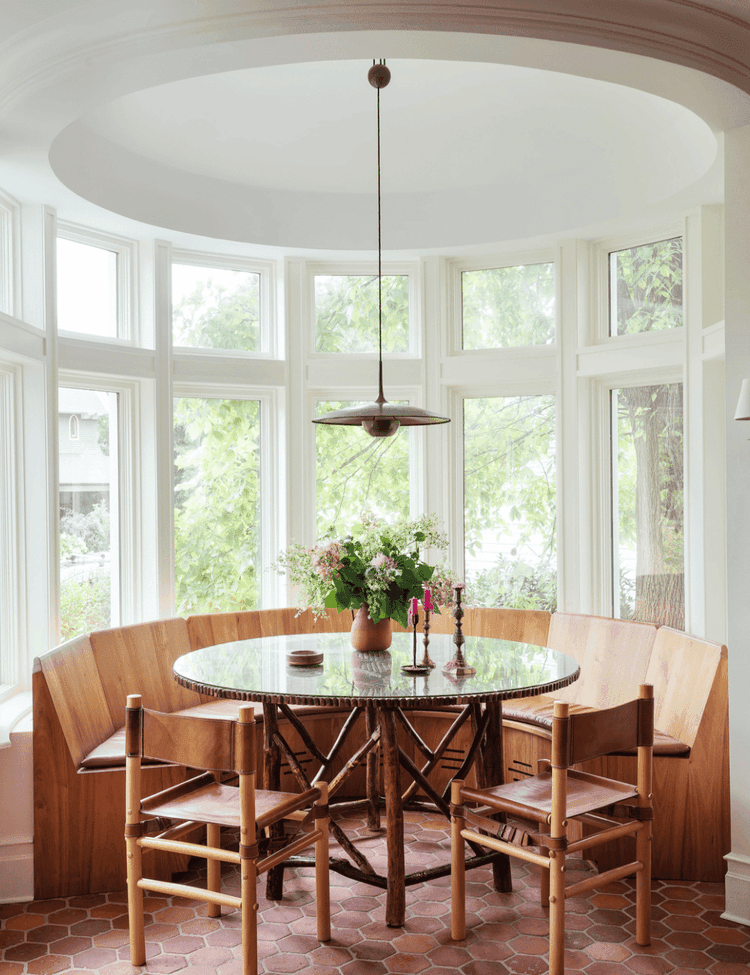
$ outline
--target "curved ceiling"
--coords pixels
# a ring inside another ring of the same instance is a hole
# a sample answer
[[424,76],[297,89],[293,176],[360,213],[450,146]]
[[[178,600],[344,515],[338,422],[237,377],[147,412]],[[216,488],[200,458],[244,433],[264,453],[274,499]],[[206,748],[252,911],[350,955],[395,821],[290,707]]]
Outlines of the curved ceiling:
[[[610,82],[510,64],[402,58],[388,61],[394,78],[381,95],[382,136],[383,247],[398,250],[448,248],[559,233],[640,210],[673,196],[702,177],[716,157],[716,140],[709,126],[688,108],[654,94]],[[372,251],[376,241],[376,94],[367,81],[368,61],[344,59],[270,65],[181,80],[116,98],[68,125],[53,142],[48,158],[58,178],[76,193],[102,207],[149,224],[203,236],[283,247]]]

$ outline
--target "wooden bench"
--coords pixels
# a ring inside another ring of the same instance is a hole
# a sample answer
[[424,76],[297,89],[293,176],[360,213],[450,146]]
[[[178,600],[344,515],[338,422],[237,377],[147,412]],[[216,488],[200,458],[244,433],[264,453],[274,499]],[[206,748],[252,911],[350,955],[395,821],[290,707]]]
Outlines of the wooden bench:
[[[655,702],[653,876],[661,879],[722,882],[725,870],[723,857],[730,849],[729,814],[727,648],[667,627],[557,612],[552,618],[547,645],[572,655],[581,665],[581,678],[555,696],[569,701],[574,709],[607,708],[623,702],[639,682],[653,683]],[[552,699],[543,696],[509,701],[504,711],[504,743],[506,778],[533,774],[539,760],[550,758]],[[593,772],[635,782],[635,756],[611,756],[600,761]],[[616,849],[598,848],[591,853],[603,870],[618,861]]]
[[[186,710],[205,714],[235,714],[236,702],[208,698],[180,687],[172,678],[172,663],[179,655],[204,646],[279,633],[347,631],[351,625],[350,614],[330,612],[320,619],[289,609],[213,614],[145,623],[96,632],[63,645],[34,661],[34,719],[35,897],[42,898],[124,889],[123,806],[124,802],[124,703],[127,693],[141,693],[147,706],[165,711]],[[499,609],[468,609],[464,618],[464,632],[551,646],[573,655],[582,665],[582,678],[558,694],[579,708],[605,707],[627,698],[641,679],[654,684],[657,703],[656,719],[659,730],[655,776],[655,803],[658,813],[654,844],[654,875],[666,879],[722,879],[724,854],[729,850],[726,649],[663,627],[568,614]],[[529,774],[549,752],[549,699],[537,697],[507,702],[504,745],[506,775]],[[333,743],[347,714],[330,708],[301,708],[307,729],[324,750]],[[420,735],[430,748],[437,745],[456,713],[450,709],[420,710],[414,718]],[[435,770],[438,780],[447,781],[460,765],[470,730],[465,728]],[[178,780],[183,770],[156,766],[147,770],[155,791]],[[635,762],[631,756],[610,756],[606,761],[612,775],[626,777]],[[311,772],[315,761],[291,729],[286,729],[296,757]],[[433,632],[453,632],[454,620],[447,614],[432,616]],[[364,772],[347,781],[347,795],[364,793]],[[154,865],[163,877],[184,865],[167,859]],[[296,788],[290,768],[282,765],[282,788]],[[604,866],[610,853],[600,850],[600,861]]]
[[[351,625],[351,614],[330,612],[317,621],[310,612],[296,616],[294,608],[254,612],[214,614],[149,622],[94,632],[64,644],[35,660],[33,676],[34,827],[35,895],[37,899],[125,889],[125,863],[123,832],[125,743],[124,738],[125,699],[128,693],[141,693],[146,707],[167,712],[182,711],[220,716],[237,715],[237,702],[204,697],[177,684],[172,674],[172,663],[180,656],[203,646],[263,635],[319,631],[347,631]],[[345,715],[327,708],[299,708],[312,735],[324,746],[332,743]],[[180,768],[149,767],[145,787],[155,792],[174,783],[184,774]],[[181,859],[154,857],[153,875],[165,878],[185,866]],[[300,740],[290,732],[289,740],[303,764],[310,764]],[[291,770],[282,766],[282,788],[295,788]],[[262,706],[255,706],[262,720]],[[259,754],[264,744],[259,736]]]

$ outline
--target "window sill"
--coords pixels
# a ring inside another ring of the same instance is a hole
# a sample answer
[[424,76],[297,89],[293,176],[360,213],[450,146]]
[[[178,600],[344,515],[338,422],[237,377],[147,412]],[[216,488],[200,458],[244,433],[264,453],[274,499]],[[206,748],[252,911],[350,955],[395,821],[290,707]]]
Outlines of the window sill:
[[10,747],[10,735],[21,720],[31,713],[32,707],[32,691],[26,691],[17,694],[0,703],[0,749]]

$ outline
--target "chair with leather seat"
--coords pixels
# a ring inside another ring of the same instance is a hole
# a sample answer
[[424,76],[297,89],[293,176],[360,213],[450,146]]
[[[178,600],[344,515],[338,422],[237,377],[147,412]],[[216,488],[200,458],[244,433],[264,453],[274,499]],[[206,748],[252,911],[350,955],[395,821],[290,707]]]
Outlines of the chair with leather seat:
[[[652,771],[654,704],[652,685],[642,684],[637,699],[606,710],[571,714],[567,702],[554,702],[551,760],[537,775],[495,787],[477,790],[456,779],[452,786],[452,920],[451,935],[456,941],[465,938],[465,871],[464,840],[468,840],[542,867],[541,904],[549,909],[549,975],[564,975],[565,899],[629,876],[636,876],[636,943],[650,945],[651,883]],[[565,885],[566,856],[626,835],[636,835],[636,859],[574,884]],[[616,751],[637,748],[637,784],[623,783],[572,767]],[[568,840],[566,828],[573,820],[582,823],[586,834],[580,839]],[[528,830],[513,824],[519,821],[535,824]]]
[[[257,908],[256,884],[258,876],[310,846],[315,846],[315,891],[318,937],[322,942],[330,939],[330,924],[327,784],[322,783],[299,794],[256,790],[255,718],[252,704],[239,707],[239,720],[213,719],[151,711],[143,708],[140,694],[127,697],[126,726],[126,830],[128,902],[131,962],[135,967],[146,963],[143,899],[143,890],[206,901],[209,916],[219,916],[222,904],[242,912],[242,975],[254,975],[257,971]],[[143,878],[143,850],[164,850],[204,858],[207,862],[207,889],[184,884]],[[199,770],[197,775],[149,797],[141,797],[141,761],[155,759]],[[264,831],[285,820],[297,820],[299,829],[281,840],[283,847],[260,855],[259,841]],[[239,897],[221,891],[221,862],[240,865],[241,881]],[[239,829],[239,850],[221,848],[221,826]],[[206,845],[192,842],[190,836],[206,824]],[[239,787],[219,781],[224,772],[239,778]]]

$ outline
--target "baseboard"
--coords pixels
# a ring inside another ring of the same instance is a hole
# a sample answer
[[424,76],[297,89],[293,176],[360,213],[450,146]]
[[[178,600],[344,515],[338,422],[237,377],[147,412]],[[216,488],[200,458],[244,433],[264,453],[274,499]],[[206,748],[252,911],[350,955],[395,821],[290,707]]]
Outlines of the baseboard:
[[750,925],[750,856],[740,854],[730,853],[725,856],[728,867],[725,879],[725,911],[721,916],[728,920],[745,925]]
[[0,903],[15,903],[33,901],[34,880],[33,842],[24,843],[10,844],[0,847]]

